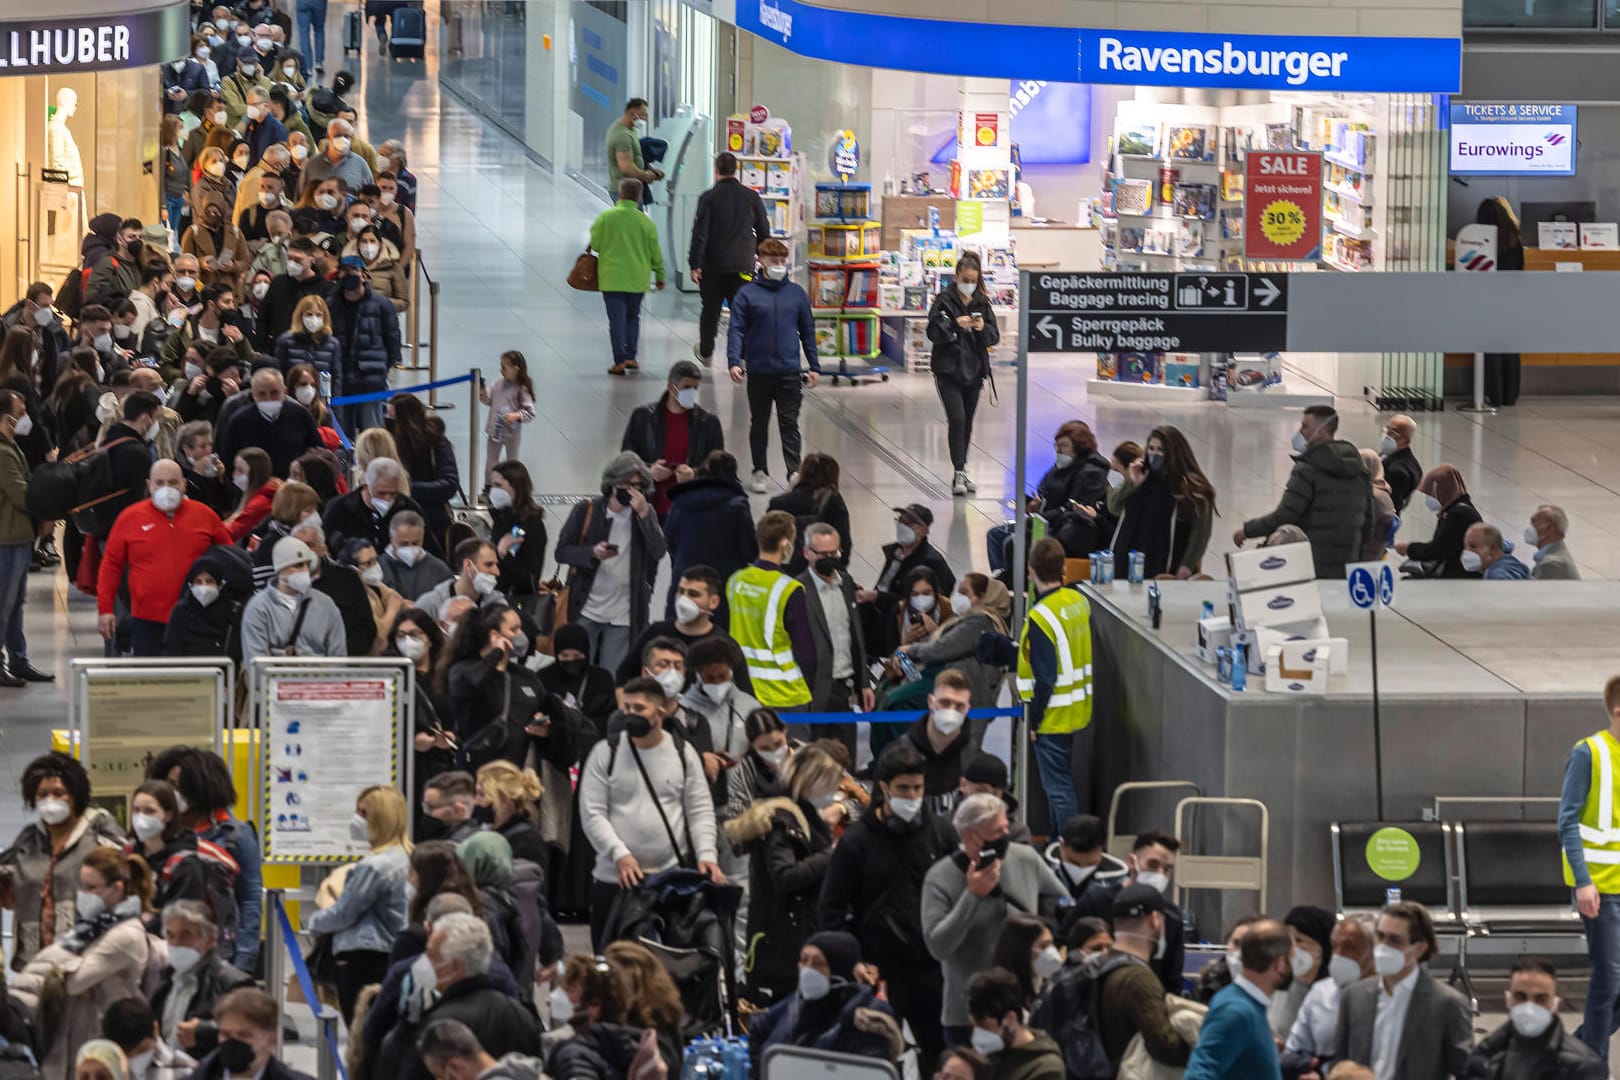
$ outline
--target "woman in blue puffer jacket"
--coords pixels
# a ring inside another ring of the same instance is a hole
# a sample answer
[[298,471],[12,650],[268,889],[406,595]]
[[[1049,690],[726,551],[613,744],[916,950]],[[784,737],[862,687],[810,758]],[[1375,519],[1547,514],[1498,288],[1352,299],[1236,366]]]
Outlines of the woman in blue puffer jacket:
[[316,295],[309,295],[299,301],[295,308],[290,329],[277,337],[274,347],[278,366],[284,376],[297,364],[309,364],[331,381],[323,396],[328,398],[340,396],[343,392],[342,351],[338,339],[333,335],[330,312],[324,300]]

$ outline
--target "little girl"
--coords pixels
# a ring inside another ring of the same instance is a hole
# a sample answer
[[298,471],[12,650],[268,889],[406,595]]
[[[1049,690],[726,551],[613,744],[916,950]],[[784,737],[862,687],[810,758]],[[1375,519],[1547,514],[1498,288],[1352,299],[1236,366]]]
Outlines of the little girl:
[[489,409],[486,427],[486,468],[504,459],[518,459],[521,436],[520,425],[534,420],[534,389],[522,352],[510,349],[500,357],[500,376],[492,383],[485,383],[480,392],[481,400]]

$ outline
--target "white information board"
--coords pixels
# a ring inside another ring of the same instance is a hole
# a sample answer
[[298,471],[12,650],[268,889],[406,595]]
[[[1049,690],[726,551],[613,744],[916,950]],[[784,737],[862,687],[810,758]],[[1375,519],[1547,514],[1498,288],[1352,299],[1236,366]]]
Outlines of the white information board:
[[351,859],[367,854],[367,845],[350,840],[349,826],[358,793],[372,785],[400,785],[398,732],[402,681],[394,671],[367,672],[352,669],[327,675],[306,674],[272,675],[265,680],[261,734],[264,756],[263,797],[261,825],[265,862],[319,862]]

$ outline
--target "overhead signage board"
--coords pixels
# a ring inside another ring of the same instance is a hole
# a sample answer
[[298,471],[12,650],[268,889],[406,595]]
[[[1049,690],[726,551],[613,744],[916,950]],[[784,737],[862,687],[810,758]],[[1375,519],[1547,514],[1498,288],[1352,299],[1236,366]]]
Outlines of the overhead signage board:
[[1244,204],[1244,251],[1246,258],[1261,260],[1313,261],[1321,257],[1322,237],[1323,168],[1321,152],[1249,150],[1244,159],[1247,192]]
[[1571,176],[1576,175],[1577,107],[1571,104],[1491,103],[1453,103],[1450,108],[1450,171],[1453,175],[1534,176]]
[[154,65],[187,56],[190,48],[189,4],[174,3],[152,6],[152,10],[49,19],[0,19],[0,75],[50,75],[120,69]]
[[736,0],[736,26],[797,54],[838,63],[941,74],[1096,84],[1332,92],[1457,93],[1461,87],[1461,38],[1332,37],[1090,29],[926,19],[830,9],[794,0]]
[[1286,348],[1288,298],[1287,275],[1266,273],[1181,273],[1177,274],[1048,272],[1028,274],[1022,304],[1028,315],[1027,351],[1044,353],[1187,352],[1268,352]]

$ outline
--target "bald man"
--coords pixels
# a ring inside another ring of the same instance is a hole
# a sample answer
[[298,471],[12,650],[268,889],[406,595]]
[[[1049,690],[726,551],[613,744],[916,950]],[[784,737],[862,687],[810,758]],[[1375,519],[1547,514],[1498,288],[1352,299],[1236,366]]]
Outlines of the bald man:
[[1461,561],[1463,568],[1471,572],[1478,572],[1486,580],[1528,580],[1531,576],[1530,569],[1511,554],[1511,545],[1505,542],[1500,530],[1488,523],[1476,523],[1467,529]]
[[1411,449],[1411,443],[1416,431],[1416,422],[1407,415],[1399,414],[1388,420],[1379,449],[1384,464],[1385,478],[1390,487],[1396,513],[1402,513],[1421,479],[1423,470]]
[[315,422],[309,412],[296,401],[288,398],[281,374],[273,368],[261,368],[253,374],[251,381],[251,406],[245,406],[234,411],[217,438],[219,456],[228,469],[233,468],[236,451],[246,447],[259,447],[271,457],[273,475],[285,479],[292,463],[305,452],[323,446]]
[[132,656],[161,656],[163,635],[171,612],[184,587],[192,562],[212,545],[232,542],[218,515],[203,503],[187,498],[185,478],[177,461],[161,459],[152,464],[147,481],[147,498],[126,508],[117,519],[107,541],[100,568],[97,591],[100,634],[111,642],[118,627],[113,603],[127,574],[131,620],[129,639]]

